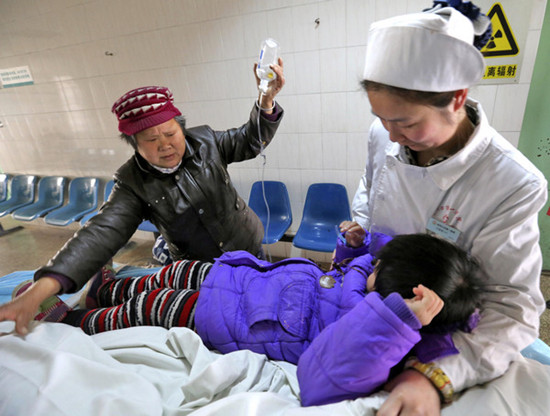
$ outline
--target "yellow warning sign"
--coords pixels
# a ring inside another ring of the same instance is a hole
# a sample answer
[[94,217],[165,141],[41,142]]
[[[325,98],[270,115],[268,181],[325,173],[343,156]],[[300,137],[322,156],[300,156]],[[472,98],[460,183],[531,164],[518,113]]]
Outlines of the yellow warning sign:
[[484,57],[492,57],[513,56],[519,54],[519,49],[503,9],[500,3],[495,3],[487,15],[491,19],[492,29],[492,34],[491,38],[481,50]]

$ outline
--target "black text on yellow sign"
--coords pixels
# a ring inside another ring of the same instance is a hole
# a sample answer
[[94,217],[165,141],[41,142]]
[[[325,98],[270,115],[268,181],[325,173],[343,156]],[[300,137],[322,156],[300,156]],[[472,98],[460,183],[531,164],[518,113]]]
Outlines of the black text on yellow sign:
[[508,65],[503,65],[487,66],[485,69],[485,73],[483,79],[511,78],[515,78],[517,71],[517,64],[510,64]]
[[492,29],[492,34],[491,38],[481,50],[484,57],[496,57],[513,56],[519,54],[519,48],[512,32],[511,27],[507,19],[503,9],[500,3],[495,3],[487,15],[491,19]]

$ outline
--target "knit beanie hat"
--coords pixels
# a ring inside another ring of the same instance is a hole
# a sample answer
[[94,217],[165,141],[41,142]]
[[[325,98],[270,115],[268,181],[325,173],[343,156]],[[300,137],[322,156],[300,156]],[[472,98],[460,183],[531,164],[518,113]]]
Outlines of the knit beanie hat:
[[468,17],[452,7],[433,8],[427,12],[403,15],[375,22],[370,26],[363,79],[405,89],[436,92],[452,91],[472,86],[480,80],[484,73],[484,62],[482,54],[473,44],[475,32],[474,26]]
[[111,110],[116,116],[119,122],[119,131],[128,135],[133,135],[148,128],[161,124],[182,114],[173,104],[173,97],[171,92],[167,87],[150,86],[131,90],[118,99],[113,105]]

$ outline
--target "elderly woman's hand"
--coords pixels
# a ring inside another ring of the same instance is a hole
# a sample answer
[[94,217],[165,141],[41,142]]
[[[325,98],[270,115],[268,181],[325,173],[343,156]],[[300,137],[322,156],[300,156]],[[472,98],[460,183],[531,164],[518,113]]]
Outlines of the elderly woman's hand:
[[[269,82],[267,91],[264,95],[260,93],[259,100],[260,105],[262,109],[269,109],[264,111],[269,114],[273,111],[272,110],[273,104],[274,98],[279,92],[283,87],[285,83],[283,68],[283,60],[279,56],[278,60],[278,64],[274,64],[270,66],[276,74],[278,76],[274,80]],[[259,86],[260,80],[256,73],[257,63],[255,63],[253,69],[256,80],[257,85]]]
[[9,302],[0,306],[0,322],[5,321],[14,321],[16,325],[15,328],[16,333],[23,335],[27,334],[29,330],[28,325],[38,310],[43,301],[59,292],[61,286],[54,278],[44,277],[34,283],[24,292]]

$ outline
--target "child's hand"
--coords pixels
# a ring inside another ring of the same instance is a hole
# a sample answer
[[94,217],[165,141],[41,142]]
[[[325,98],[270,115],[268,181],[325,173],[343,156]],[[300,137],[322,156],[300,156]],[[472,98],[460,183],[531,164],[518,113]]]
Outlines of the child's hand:
[[405,299],[406,303],[416,316],[423,326],[428,325],[437,314],[442,310],[444,303],[442,299],[433,291],[422,285],[413,288],[413,292],[416,296],[411,299]]
[[340,231],[345,233],[346,242],[348,246],[355,248],[361,246],[364,240],[366,233],[364,229],[357,223],[353,221],[343,221],[340,225]]

